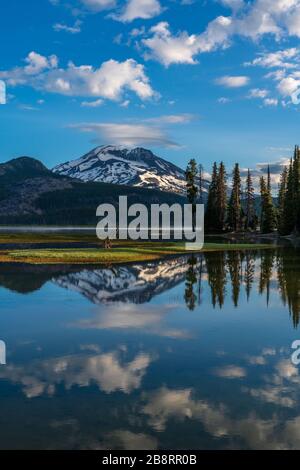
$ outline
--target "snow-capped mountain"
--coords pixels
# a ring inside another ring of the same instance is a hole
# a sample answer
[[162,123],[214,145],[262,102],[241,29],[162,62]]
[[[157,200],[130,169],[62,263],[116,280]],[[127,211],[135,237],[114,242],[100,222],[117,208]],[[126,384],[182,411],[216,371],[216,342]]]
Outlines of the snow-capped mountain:
[[109,183],[149,188],[150,189],[158,189],[169,192],[173,192],[183,194],[185,191],[185,173],[182,169],[171,163],[155,155],[149,150],[142,148],[137,148],[130,150],[122,147],[110,146],[102,146],[96,148],[81,158],[56,166],[53,170],[54,173],[79,179],[83,181],[89,181]]

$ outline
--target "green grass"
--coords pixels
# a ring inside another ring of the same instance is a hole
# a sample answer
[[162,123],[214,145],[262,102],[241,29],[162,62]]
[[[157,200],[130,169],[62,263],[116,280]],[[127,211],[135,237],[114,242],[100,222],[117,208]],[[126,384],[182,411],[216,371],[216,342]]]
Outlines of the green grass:
[[[138,243],[129,242],[127,246],[122,246],[115,244],[113,249],[107,250],[102,248],[96,249],[43,249],[21,250],[4,250],[0,252],[0,262],[8,262],[38,264],[113,264],[129,262],[145,261],[159,259],[170,255],[181,254],[187,254],[184,243],[156,243],[152,242]],[[247,244],[226,244],[210,243],[205,245],[201,252],[230,251],[241,250],[266,249],[275,248],[271,245]]]

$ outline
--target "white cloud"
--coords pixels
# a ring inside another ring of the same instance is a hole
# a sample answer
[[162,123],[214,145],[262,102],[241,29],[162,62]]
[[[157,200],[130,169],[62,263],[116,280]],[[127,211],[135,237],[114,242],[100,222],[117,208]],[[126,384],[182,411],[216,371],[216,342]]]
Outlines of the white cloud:
[[277,100],[279,99],[273,98],[266,98],[264,101],[264,105],[267,106],[278,106],[279,101]]
[[163,10],[158,0],[127,0],[127,1],[121,13],[112,15],[113,18],[119,21],[126,22],[130,22],[134,20],[139,18],[144,19],[149,19],[159,15]]
[[251,89],[249,93],[248,98],[259,98],[263,99],[267,97],[269,93],[269,91],[265,89],[261,89],[257,88],[255,89]]
[[179,33],[177,36],[172,36],[167,22],[162,22],[151,28],[152,37],[142,40],[143,43],[151,52],[145,56],[153,58],[157,60],[167,67],[173,63],[184,63],[195,64],[194,56],[198,53],[198,48],[195,35],[190,36],[184,32]]
[[97,135],[97,140],[110,144],[112,142],[117,145],[125,146],[131,148],[144,145],[150,145],[169,148],[177,148],[181,146],[168,135],[168,127],[174,125],[190,123],[196,116],[189,114],[181,114],[177,115],[166,115],[142,120],[138,122],[120,123],[97,123],[93,122],[87,123],[71,124],[69,127],[76,129],[82,132],[89,132]]
[[238,366],[232,365],[228,366],[226,366],[215,369],[214,374],[215,375],[222,378],[230,379],[234,379],[243,378],[247,375],[247,371],[243,368]]
[[243,8],[245,5],[243,0],[220,0],[220,3],[224,5],[226,7],[230,8],[234,11],[237,11]]
[[99,100],[89,101],[83,101],[81,104],[82,107],[96,108],[103,105],[104,101],[101,99],[97,99]]
[[166,66],[176,63],[196,64],[198,55],[205,52],[210,52],[219,48],[229,47],[235,36],[247,37],[255,42],[265,35],[271,35],[277,40],[290,36],[300,37],[300,0],[255,0],[251,3],[238,0],[220,0],[222,4],[232,9],[232,15],[217,17],[209,23],[203,32],[192,34],[185,31],[180,31],[173,35],[170,31],[169,24],[164,22],[152,27],[149,32],[149,37],[141,41],[147,50],[146,56],[157,60]]
[[188,113],[182,113],[184,114],[170,115],[164,115],[159,117],[146,119],[145,121],[147,122],[151,122],[159,124],[179,124],[188,123],[195,119],[195,115]]
[[293,68],[297,66],[293,60],[299,61],[299,48],[290,48],[269,53],[261,53],[258,58],[249,63],[244,64],[246,65],[259,66],[269,68],[280,67],[289,68]]
[[291,96],[291,95],[299,89],[300,85],[300,77],[294,76],[295,75],[291,75],[287,77],[282,79],[279,83],[277,87],[279,92],[285,97]]
[[0,105],[2,105],[6,104],[6,85],[4,81],[0,80]]
[[172,35],[168,22],[162,22],[158,24],[150,29],[150,37],[142,40],[142,43],[148,51],[145,55],[146,58],[152,58],[160,62],[167,67],[174,63],[181,64],[194,64],[197,62],[195,56],[202,52],[208,52],[215,49],[220,45],[224,48],[227,43],[227,28],[230,28],[230,18],[220,17],[210,23],[205,33],[201,35],[190,35],[185,31]]
[[130,102],[130,100],[124,100],[120,105],[121,107],[126,108],[129,106]]
[[135,451],[138,450],[153,450],[157,449],[158,445],[157,439],[151,436],[141,433],[134,433],[130,431],[126,430],[118,430],[107,434],[107,444],[101,448],[118,449],[122,449]]
[[22,367],[11,365],[1,373],[1,377],[23,385],[23,391],[27,398],[34,398],[46,394],[53,395],[57,387],[62,384],[67,390],[74,386],[84,387],[88,387],[91,383],[95,383],[99,389],[109,394],[118,391],[128,394],[141,386],[141,382],[150,364],[153,360],[149,354],[139,353],[132,361],[125,363],[121,360],[117,351],[113,351],[102,354],[94,355],[83,355],[65,356],[54,359],[46,360],[40,363],[38,367],[34,364],[28,364],[24,370]]
[[96,134],[101,142],[105,141],[105,142],[110,143],[112,142],[117,145],[122,145],[130,148],[138,146],[148,145],[173,148],[180,147],[177,143],[170,139],[166,132],[158,126],[142,124],[106,123],[82,123],[80,124],[71,125],[70,127],[78,129],[83,132],[90,132]]
[[227,104],[232,101],[228,98],[224,97],[220,97],[217,101],[218,101],[218,103],[223,104]]
[[81,2],[84,6],[92,11],[98,12],[104,10],[111,9],[115,7],[116,7],[116,0],[80,0]]
[[76,34],[81,32],[81,28],[82,22],[81,20],[76,20],[73,26],[69,26],[64,24],[58,23],[56,23],[53,25],[53,29],[57,32],[64,31],[71,34]]
[[130,91],[136,94],[140,99],[144,100],[154,97],[155,93],[151,87],[148,77],[146,76],[144,66],[131,59],[120,62],[113,60],[106,61],[98,68],[88,65],[77,66],[70,61],[65,69],[58,67],[58,60],[56,56],[45,57],[32,51],[25,60],[26,66],[0,72],[0,78],[6,79],[8,85],[15,86],[19,84],[31,86],[35,89],[72,96],[81,96],[101,98],[118,101],[122,99],[124,91]]
[[237,88],[247,86],[250,80],[249,77],[245,76],[224,76],[219,78],[214,81],[219,85],[226,86],[224,87],[231,88]]
[[[252,62],[245,65],[259,66],[265,68],[274,68],[277,69],[265,75],[265,79],[271,79],[277,82],[277,89],[280,95],[285,98],[289,97],[293,98],[293,94],[299,91],[300,93],[300,52],[299,48],[289,48],[284,50],[279,50],[275,52],[262,54]],[[280,103],[277,98],[265,100],[264,104],[268,106],[276,106]],[[283,106],[287,102],[282,102]]]

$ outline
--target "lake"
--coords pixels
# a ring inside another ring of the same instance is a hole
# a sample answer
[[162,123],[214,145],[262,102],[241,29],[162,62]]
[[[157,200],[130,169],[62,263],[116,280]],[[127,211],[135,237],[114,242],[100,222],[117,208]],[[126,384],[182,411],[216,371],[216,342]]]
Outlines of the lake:
[[291,362],[292,342],[300,338],[299,324],[300,306],[300,250],[291,248],[278,248],[260,251],[207,253],[200,256],[181,256],[148,263],[108,267],[0,265],[0,339],[6,344],[6,364],[0,365],[0,448],[5,449],[273,449],[300,449],[300,369]]

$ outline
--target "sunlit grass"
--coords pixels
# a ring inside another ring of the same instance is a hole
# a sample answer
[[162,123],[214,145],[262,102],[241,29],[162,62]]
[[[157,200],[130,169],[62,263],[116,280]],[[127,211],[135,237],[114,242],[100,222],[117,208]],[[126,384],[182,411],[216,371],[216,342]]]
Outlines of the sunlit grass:
[[[118,246],[117,242],[111,250],[107,250],[102,247],[98,249],[93,248],[81,249],[47,249],[15,250],[4,250],[0,252],[0,262],[12,262],[38,264],[115,264],[119,263],[155,260],[166,256],[178,254],[187,254],[192,252],[185,251],[185,243],[164,243],[158,242],[148,243],[137,243],[129,242],[127,247]],[[225,251],[263,249],[267,249],[272,248],[272,245],[247,244],[207,243],[201,252]]]

